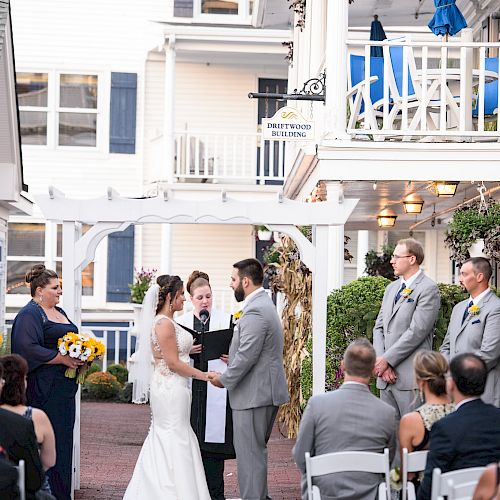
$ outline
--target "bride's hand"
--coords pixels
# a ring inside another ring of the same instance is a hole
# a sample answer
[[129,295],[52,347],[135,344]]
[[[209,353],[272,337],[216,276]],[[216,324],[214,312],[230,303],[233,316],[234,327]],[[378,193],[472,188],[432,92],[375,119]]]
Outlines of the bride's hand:
[[207,381],[211,381],[214,378],[220,374],[217,372],[213,372],[207,371],[209,372],[206,372],[207,377]]

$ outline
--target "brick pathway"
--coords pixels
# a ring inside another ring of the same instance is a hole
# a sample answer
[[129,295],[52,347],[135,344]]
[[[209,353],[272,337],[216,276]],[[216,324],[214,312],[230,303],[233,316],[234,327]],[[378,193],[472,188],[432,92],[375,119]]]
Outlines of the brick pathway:
[[[117,500],[122,498],[133,471],[140,449],[148,431],[150,420],[149,406],[127,404],[82,402],[81,418],[82,422],[81,477],[81,489],[75,493],[75,500]],[[275,426],[269,445],[269,493],[273,500],[294,500],[300,498],[300,475],[291,457],[293,441],[282,437]],[[238,492],[235,460],[226,461],[225,474],[226,498],[238,498]]]

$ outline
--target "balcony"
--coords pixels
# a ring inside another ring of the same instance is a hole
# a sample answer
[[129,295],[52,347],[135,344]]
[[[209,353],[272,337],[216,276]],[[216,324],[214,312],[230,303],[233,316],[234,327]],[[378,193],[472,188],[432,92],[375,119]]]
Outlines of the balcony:
[[[447,42],[435,41],[412,41],[405,36],[392,41],[376,42],[364,40],[347,40],[348,82],[346,131],[354,140],[417,142],[460,142],[499,141],[498,113],[500,98],[498,83],[499,53],[500,43],[475,42],[464,40]],[[372,47],[378,47],[379,57],[372,56]]]
[[174,177],[179,182],[218,183],[245,184],[274,184],[281,185],[284,179],[285,151],[284,142],[276,141],[264,141],[262,146],[261,134],[257,133],[221,133],[188,131],[175,134],[175,148]]

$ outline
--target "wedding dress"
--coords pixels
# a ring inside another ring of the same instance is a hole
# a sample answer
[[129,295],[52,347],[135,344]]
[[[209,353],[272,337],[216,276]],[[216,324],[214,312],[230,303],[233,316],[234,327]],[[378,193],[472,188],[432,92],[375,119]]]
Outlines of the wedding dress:
[[159,314],[154,318],[151,338],[155,365],[150,387],[150,399],[152,418],[150,430],[141,450],[132,478],[125,493],[124,500],[210,500],[198,442],[190,424],[191,393],[187,378],[171,371],[162,356],[155,329],[160,320],[165,319],[173,323],[176,335],[179,359],[189,365],[189,354],[194,340],[189,333],[167,317]]

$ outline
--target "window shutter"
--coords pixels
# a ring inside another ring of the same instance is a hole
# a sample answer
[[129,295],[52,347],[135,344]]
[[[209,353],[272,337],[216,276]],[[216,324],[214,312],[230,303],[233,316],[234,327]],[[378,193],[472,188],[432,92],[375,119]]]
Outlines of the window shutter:
[[193,0],[174,0],[174,17],[193,17]]
[[114,153],[135,154],[136,118],[137,82],[137,74],[133,73],[111,73],[110,125],[110,140],[109,149],[110,153]]
[[106,300],[109,302],[129,302],[130,290],[128,286],[133,282],[134,250],[134,226],[130,225],[125,231],[112,233],[108,237],[107,288]]

